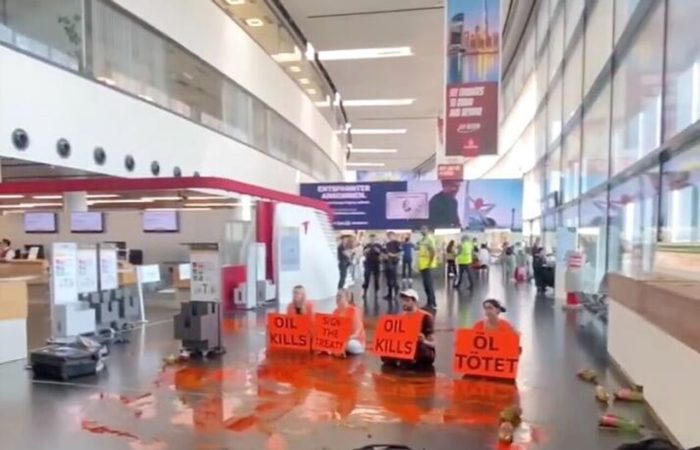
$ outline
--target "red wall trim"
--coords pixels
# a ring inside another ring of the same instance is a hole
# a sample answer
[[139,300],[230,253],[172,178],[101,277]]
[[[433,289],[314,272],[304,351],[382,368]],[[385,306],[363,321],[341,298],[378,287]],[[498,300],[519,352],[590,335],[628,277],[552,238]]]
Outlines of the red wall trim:
[[61,179],[13,182],[0,182],[0,194],[47,194],[82,191],[99,192],[158,190],[187,189],[214,189],[257,197],[273,201],[277,201],[312,208],[323,211],[332,217],[332,211],[326,202],[286,193],[263,187],[229,179],[214,177],[145,178],[118,178],[107,177],[103,178],[73,179]]

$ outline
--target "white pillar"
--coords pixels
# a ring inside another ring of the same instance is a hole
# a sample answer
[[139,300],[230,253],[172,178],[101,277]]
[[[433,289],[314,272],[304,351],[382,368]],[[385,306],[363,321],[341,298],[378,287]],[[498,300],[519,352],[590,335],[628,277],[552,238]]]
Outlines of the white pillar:
[[84,192],[67,192],[63,194],[63,198],[64,212],[70,213],[71,212],[83,212],[88,211],[87,194],[88,193]]

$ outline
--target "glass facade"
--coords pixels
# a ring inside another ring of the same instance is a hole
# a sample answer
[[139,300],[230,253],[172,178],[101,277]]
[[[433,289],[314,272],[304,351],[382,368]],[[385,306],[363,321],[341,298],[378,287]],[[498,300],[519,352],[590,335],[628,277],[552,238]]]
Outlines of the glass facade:
[[[524,174],[525,191],[528,195],[524,208],[529,240],[542,242],[551,252],[556,245],[555,239],[557,227],[577,227],[578,247],[585,255],[584,292],[596,293],[606,272],[621,271],[633,275],[653,270],[655,253],[659,243],[686,245],[700,242],[700,83],[700,30],[693,21],[700,13],[700,2],[681,0],[658,1],[654,0],[552,0],[537,2],[514,60],[521,57],[519,53],[533,41],[538,50],[530,76],[536,80],[531,96],[538,102],[529,121],[534,130],[531,152],[534,163]],[[502,78],[505,86],[514,82],[509,69]],[[505,121],[513,109],[504,104]]]
[[[157,106],[238,141],[282,161],[319,180],[342,179],[341,170],[320,147],[301,131],[264,103],[213,67],[168,38],[106,0],[2,0],[0,4],[0,43],[80,74]],[[345,133],[339,133],[339,139],[345,139]],[[335,130],[340,124],[330,123]]]

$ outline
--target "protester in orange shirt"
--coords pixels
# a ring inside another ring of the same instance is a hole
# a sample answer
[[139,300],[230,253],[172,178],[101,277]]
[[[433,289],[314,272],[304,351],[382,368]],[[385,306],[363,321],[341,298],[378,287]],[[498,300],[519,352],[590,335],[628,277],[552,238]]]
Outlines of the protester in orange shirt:
[[350,318],[352,325],[352,331],[345,349],[346,353],[352,355],[358,355],[364,353],[366,342],[364,326],[362,319],[362,313],[360,309],[354,305],[354,302],[350,298],[348,291],[344,289],[340,289],[337,294],[336,299],[337,307],[333,313],[335,315]]
[[302,285],[298,285],[293,288],[293,297],[292,301],[288,306],[287,310],[287,314],[292,315],[305,315],[312,316],[314,312],[313,303],[307,299],[304,287]]
[[474,329],[480,331],[511,331],[517,333],[517,332],[508,321],[499,317],[500,314],[506,312],[506,308],[496,299],[487,299],[482,304],[484,312],[485,318],[479,321],[475,324]]

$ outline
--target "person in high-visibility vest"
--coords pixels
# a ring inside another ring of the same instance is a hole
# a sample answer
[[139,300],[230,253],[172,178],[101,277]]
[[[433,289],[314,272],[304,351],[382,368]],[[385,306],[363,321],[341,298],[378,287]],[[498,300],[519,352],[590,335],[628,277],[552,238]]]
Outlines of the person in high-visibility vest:
[[469,289],[472,289],[473,285],[473,279],[470,267],[473,261],[473,257],[474,245],[467,235],[461,237],[461,242],[458,248],[456,260],[458,267],[458,275],[454,283],[454,288],[459,288],[465,273],[469,281]]
[[435,240],[427,226],[421,227],[422,238],[418,243],[418,267],[426,294],[427,302],[427,307],[434,309],[437,307],[433,283],[433,276],[432,269],[437,268],[437,257]]

